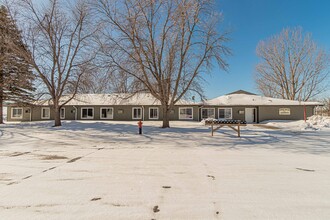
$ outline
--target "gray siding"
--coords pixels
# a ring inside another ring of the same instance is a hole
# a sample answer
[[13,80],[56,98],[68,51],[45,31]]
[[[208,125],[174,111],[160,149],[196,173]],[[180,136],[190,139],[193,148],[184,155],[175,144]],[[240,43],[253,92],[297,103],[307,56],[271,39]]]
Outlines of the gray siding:
[[[149,119],[149,108],[155,108],[155,107],[159,109],[159,120],[162,120],[163,114],[161,106],[130,106],[125,105],[121,106],[76,106],[77,112],[73,106],[65,106],[65,120],[75,120],[75,113],[77,116],[76,120],[107,120],[126,121],[139,120],[137,119],[133,119],[132,116],[133,107],[141,107],[143,111],[143,120],[156,120],[158,119]],[[257,123],[266,120],[302,120],[304,117],[304,106],[228,106],[224,107],[214,106],[208,106],[204,108],[215,108],[215,118],[219,118],[219,109],[224,108],[232,108],[232,118],[239,120],[245,120],[245,108],[256,108],[257,112],[256,117]],[[48,106],[19,107],[23,109],[23,119],[13,119],[11,116],[11,112],[12,106],[7,107],[7,121],[30,121],[30,111],[32,121],[53,120],[54,118],[54,112],[52,107],[50,113],[50,119],[41,119],[41,109]],[[169,114],[170,120],[179,120],[179,108],[184,107],[189,107],[193,108],[193,120],[196,121],[201,120],[201,109],[205,107],[193,106],[175,106]],[[94,111],[94,119],[81,119],[81,109],[84,107],[93,107]],[[103,107],[109,107],[113,108],[113,119],[100,119],[100,109]],[[289,115],[279,115],[279,108],[290,108],[291,114]],[[314,106],[306,106],[307,117],[313,115]],[[242,114],[240,114],[240,110]]]
[[[260,106],[259,109],[259,122],[261,122],[267,120],[300,120],[304,119],[304,106]],[[306,106],[306,116],[308,117],[312,116],[314,111],[314,107],[312,106]],[[279,115],[279,109],[282,108],[290,108],[290,115]]]
[[[10,121],[30,121],[30,116],[31,108],[29,107],[18,107],[8,106],[7,109],[7,120]],[[22,119],[20,119],[12,118],[12,108],[22,108],[23,110],[23,112]]]
[[[202,107],[199,109],[206,108],[211,108],[215,109],[215,118],[218,119],[219,117],[219,109],[227,108],[232,109],[232,119],[239,120],[245,120],[245,112],[245,108],[258,108],[255,106],[227,106],[223,107],[215,106],[212,106],[208,107]],[[202,115],[201,114],[201,109],[199,113],[199,117],[201,120]],[[238,113],[241,111],[243,111],[244,113],[242,114]]]

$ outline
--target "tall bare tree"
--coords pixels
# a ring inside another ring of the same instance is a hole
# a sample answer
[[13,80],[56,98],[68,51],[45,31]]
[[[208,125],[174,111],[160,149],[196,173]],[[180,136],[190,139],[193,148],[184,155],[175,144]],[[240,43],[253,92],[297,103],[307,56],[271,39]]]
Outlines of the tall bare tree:
[[[25,39],[31,53],[24,53],[25,57],[32,66],[37,75],[38,75],[47,89],[53,108],[55,120],[55,126],[61,126],[60,111],[61,107],[73,99],[78,90],[78,86],[83,75],[89,71],[89,65],[95,56],[92,51],[91,46],[91,39],[96,28],[91,29],[90,20],[90,12],[86,1],[82,0],[72,0],[68,1],[62,0],[50,0],[44,1],[38,4],[32,0],[19,0],[20,7],[25,26]],[[61,98],[65,95],[65,99]]]
[[105,61],[119,71],[134,77],[142,83],[144,88],[160,101],[163,113],[163,128],[169,127],[169,111],[193,86],[198,84],[198,79],[210,69],[216,63],[222,69],[228,68],[223,56],[229,55],[230,51],[225,45],[228,33],[220,30],[221,14],[214,12],[212,0],[97,0],[95,4],[99,20],[104,25],[104,30],[100,40]]
[[257,49],[257,54],[261,61],[256,67],[256,73],[255,77],[257,86],[260,92],[267,96],[293,100],[306,101],[324,91],[326,87],[326,80],[328,76],[329,57],[312,39],[310,34],[304,34],[302,28],[296,28],[290,29],[288,28],[283,30],[280,34],[274,36],[264,41],[259,42]]
[[[104,93],[131,93],[133,94],[139,91],[145,91],[145,90],[139,81],[134,78],[126,73],[122,71],[113,71],[108,68],[102,68],[96,67],[98,68],[93,68],[82,77],[78,89],[78,93],[88,94],[89,93],[99,94]],[[74,88],[71,89],[74,90]]]

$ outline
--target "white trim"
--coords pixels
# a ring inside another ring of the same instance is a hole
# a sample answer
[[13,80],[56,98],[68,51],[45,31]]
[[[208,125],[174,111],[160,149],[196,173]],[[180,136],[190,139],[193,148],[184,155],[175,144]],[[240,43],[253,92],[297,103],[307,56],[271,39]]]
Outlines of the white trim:
[[[114,115],[114,108],[112,107],[101,107],[100,110],[100,119],[113,119]],[[110,116],[112,117],[108,117],[106,118],[102,117],[102,110],[104,109],[111,109],[112,110],[112,114]]]
[[[60,110],[60,119],[65,119],[65,107],[61,107]],[[63,108],[64,112],[64,116],[62,118],[61,112]]]
[[214,111],[214,117],[215,119],[215,115],[216,111],[215,108],[201,108],[201,119],[206,119],[204,118],[203,117],[202,111],[205,110],[210,110],[210,109]]
[[[81,110],[81,116],[80,114],[81,118],[82,119],[94,119],[94,112],[94,107],[82,107]],[[92,113],[93,116],[91,117],[88,116],[88,110],[87,113],[87,117],[85,118],[81,117],[83,116],[83,109],[92,109],[92,111],[93,115]]]
[[[42,107],[41,110],[41,119],[50,119],[50,113],[51,115],[50,108],[48,107]],[[49,111],[49,116],[48,117],[44,117],[43,115],[43,111],[44,109]]]
[[[218,119],[232,119],[233,115],[232,114],[232,108],[222,108],[218,108]],[[230,109],[230,111],[231,113],[230,112],[231,116],[230,118],[220,118],[220,110],[221,110],[224,109],[226,112],[226,109]]]
[[[179,113],[178,111],[179,116],[179,120],[193,120],[193,107],[179,107]],[[191,118],[181,118],[180,115],[181,109],[191,109],[192,111],[192,113]]]
[[[159,118],[159,108],[157,107],[149,107],[149,115],[149,119],[158,120]],[[152,112],[150,110],[153,109],[155,110],[156,108],[157,112],[157,117],[155,118],[151,118],[150,113]]]
[[[142,119],[143,112],[142,107],[133,107],[132,110],[132,119]],[[141,117],[135,118],[134,117],[134,110],[136,109],[140,109],[141,111]]]
[[[14,119],[23,119],[23,108],[18,108],[14,107],[12,108],[11,109],[11,118]],[[20,109],[22,112],[20,116],[18,117],[14,117],[13,114],[13,110],[15,109]]]

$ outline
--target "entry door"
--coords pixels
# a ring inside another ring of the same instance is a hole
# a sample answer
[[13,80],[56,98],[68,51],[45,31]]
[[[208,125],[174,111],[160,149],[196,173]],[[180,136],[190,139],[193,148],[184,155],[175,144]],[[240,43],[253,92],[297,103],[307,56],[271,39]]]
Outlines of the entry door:
[[255,121],[255,115],[256,109],[254,108],[245,108],[245,121],[248,123],[254,123]]

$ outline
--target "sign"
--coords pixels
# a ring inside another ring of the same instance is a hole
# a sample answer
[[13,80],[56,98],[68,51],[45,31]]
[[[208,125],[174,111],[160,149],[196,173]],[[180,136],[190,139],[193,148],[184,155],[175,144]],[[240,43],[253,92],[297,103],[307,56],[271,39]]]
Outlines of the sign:
[[279,115],[290,115],[291,114],[290,109],[291,108],[279,108]]

